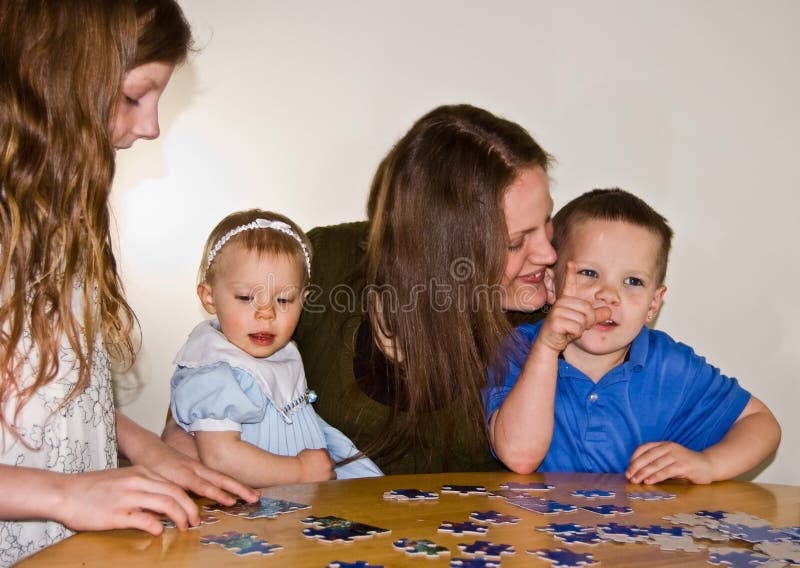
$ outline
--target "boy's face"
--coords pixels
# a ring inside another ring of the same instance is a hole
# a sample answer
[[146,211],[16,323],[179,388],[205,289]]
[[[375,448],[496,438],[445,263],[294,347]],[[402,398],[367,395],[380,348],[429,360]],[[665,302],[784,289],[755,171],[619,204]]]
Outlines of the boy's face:
[[219,262],[213,282],[201,283],[198,287],[198,294],[204,307],[209,313],[217,315],[222,332],[229,341],[253,357],[261,358],[270,356],[286,345],[290,341],[299,319],[302,307],[301,289],[304,269],[295,259],[285,254],[261,255],[237,245],[228,245],[213,261]]
[[556,269],[559,286],[558,295],[563,295],[564,271],[568,260],[574,261],[577,274],[577,296],[587,301],[595,308],[605,306],[611,309],[612,314],[609,320],[597,323],[579,338],[568,345],[566,352],[576,363],[587,357],[601,356],[614,366],[623,360],[631,343],[646,322],[652,320],[659,310],[666,288],[656,280],[658,273],[657,260],[661,242],[656,234],[642,227],[619,221],[591,220],[579,223],[571,228],[565,247],[560,252]]

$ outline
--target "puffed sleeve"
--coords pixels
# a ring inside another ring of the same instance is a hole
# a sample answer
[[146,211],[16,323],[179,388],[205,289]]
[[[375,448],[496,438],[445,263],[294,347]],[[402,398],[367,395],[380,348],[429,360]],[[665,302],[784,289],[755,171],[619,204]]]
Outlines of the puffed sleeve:
[[171,381],[171,412],[176,422],[187,431],[241,431],[241,423],[257,423],[263,420],[267,403],[266,398],[250,376],[224,363],[200,368],[177,367]]

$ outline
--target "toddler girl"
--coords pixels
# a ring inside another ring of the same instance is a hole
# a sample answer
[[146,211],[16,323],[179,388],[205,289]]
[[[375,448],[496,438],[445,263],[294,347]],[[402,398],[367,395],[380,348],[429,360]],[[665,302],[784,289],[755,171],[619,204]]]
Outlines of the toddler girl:
[[[374,463],[361,455],[346,436],[323,421],[310,406],[317,396],[308,390],[300,352],[290,340],[300,317],[310,274],[310,242],[296,224],[281,215],[256,209],[230,214],[210,234],[201,263],[197,293],[206,311],[217,317],[197,325],[175,358],[176,370],[171,381],[171,412],[177,423],[195,436],[200,458],[205,463],[258,488],[278,484],[383,475]],[[345,462],[335,467],[331,460]]]

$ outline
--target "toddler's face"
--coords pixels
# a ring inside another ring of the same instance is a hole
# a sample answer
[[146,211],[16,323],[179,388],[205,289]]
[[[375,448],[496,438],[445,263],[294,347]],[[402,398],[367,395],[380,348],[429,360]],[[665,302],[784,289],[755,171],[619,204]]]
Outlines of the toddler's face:
[[659,237],[648,229],[625,222],[596,220],[590,220],[578,224],[571,229],[566,245],[560,253],[556,269],[559,284],[558,295],[570,292],[563,289],[564,275],[567,261],[573,260],[577,274],[577,296],[597,307],[607,306],[613,311],[610,319],[596,324],[567,347],[577,356],[584,354],[608,356],[624,359],[628,347],[646,322],[656,316],[666,289],[656,279],[658,275],[657,259],[661,242]]
[[262,255],[235,244],[224,249],[213,261],[218,264],[213,282],[200,284],[198,294],[208,312],[217,315],[222,332],[229,341],[253,357],[261,358],[270,356],[286,345],[290,341],[299,319],[302,307],[302,285],[305,267],[287,254],[272,254]]

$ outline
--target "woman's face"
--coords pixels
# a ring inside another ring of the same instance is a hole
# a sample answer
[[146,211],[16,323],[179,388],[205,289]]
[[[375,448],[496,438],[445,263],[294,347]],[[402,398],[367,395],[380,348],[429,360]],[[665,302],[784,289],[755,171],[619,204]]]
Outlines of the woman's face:
[[551,218],[553,202],[549,192],[549,185],[546,172],[539,166],[522,169],[505,194],[503,201],[503,207],[509,238],[509,245],[506,260],[506,265],[501,285],[504,289],[504,308],[508,310],[528,312],[541,308],[547,301],[546,277],[548,285],[552,286],[551,278],[545,269],[556,261],[556,253],[551,244],[553,231]]
[[112,142],[115,148],[119,149],[128,148],[138,139],[155,139],[159,135],[158,110],[159,99],[167,85],[175,65],[161,62],[150,62],[134,68],[125,74],[122,85],[121,98],[116,109],[112,127]]

